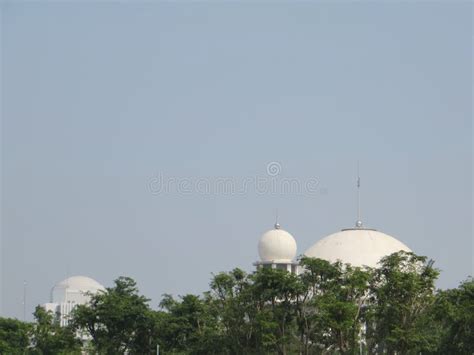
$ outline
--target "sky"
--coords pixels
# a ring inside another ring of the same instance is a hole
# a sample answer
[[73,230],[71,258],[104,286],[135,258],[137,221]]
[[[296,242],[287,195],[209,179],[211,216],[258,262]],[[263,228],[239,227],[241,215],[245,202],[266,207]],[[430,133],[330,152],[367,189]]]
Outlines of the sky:
[[468,2],[230,2],[148,2],[2,1],[1,6],[1,168],[1,316],[31,319],[35,305],[48,302],[53,285],[71,275],[86,275],[109,287],[119,275],[135,278],[141,293],[152,299],[150,305],[156,309],[163,293],[181,295],[206,291],[213,273],[239,267],[250,272],[258,259],[257,246],[259,237],[273,226],[278,210],[278,222],[296,238],[299,255],[322,237],[354,225],[357,216],[356,183],[359,160],[361,183],[361,214],[364,224],[398,238],[416,253],[430,257],[441,270],[439,288],[455,287],[473,273],[472,184],[472,4]]

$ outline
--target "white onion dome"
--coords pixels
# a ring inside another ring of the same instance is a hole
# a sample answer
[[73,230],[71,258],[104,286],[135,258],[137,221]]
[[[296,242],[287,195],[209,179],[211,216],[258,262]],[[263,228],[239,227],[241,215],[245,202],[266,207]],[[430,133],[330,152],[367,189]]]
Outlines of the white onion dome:
[[407,246],[395,238],[391,236],[373,229],[367,229],[360,227],[359,228],[345,229],[339,232],[329,235],[315,243],[313,246],[306,250],[304,254],[309,257],[318,258],[333,262],[340,261],[344,264],[348,263],[356,267],[368,266],[374,268],[378,266],[378,262],[384,257],[396,252],[403,251],[412,252]]
[[277,222],[274,229],[270,230],[263,234],[258,243],[258,250],[261,262],[288,263],[292,261],[295,257],[297,252],[297,245],[293,236],[285,230],[281,229],[279,224]]

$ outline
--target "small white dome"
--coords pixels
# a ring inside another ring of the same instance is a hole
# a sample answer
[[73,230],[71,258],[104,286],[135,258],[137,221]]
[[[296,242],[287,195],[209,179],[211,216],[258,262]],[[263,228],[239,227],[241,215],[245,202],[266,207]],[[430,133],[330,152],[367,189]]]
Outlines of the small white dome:
[[84,292],[96,292],[100,290],[105,290],[104,286],[99,283],[93,279],[85,276],[72,276],[56,284],[53,289],[59,288],[72,290]]
[[364,266],[377,267],[380,260],[384,257],[401,250],[411,252],[407,246],[398,240],[384,233],[369,229],[357,228],[352,229],[346,229],[328,236],[318,241],[304,253],[306,256],[323,259],[332,262],[340,261],[358,267]]
[[283,262],[288,263],[295,258],[297,250],[297,245],[295,240],[291,234],[284,230],[280,229],[280,226],[276,223],[275,228],[263,234],[259,241],[258,248],[259,255],[262,262]]

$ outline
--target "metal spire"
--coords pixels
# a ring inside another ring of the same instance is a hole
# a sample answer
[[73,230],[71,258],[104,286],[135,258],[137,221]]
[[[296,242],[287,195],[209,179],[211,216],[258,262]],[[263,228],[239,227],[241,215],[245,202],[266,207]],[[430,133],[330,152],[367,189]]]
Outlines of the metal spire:
[[361,220],[361,213],[360,194],[360,177],[359,160],[357,163],[357,215],[356,228],[362,228],[363,224]]
[[280,229],[281,226],[280,225],[278,222],[278,209],[276,209],[276,215],[274,228],[276,229]]
[[26,303],[27,283],[25,279],[23,282],[23,315],[23,320],[25,323],[26,319]]

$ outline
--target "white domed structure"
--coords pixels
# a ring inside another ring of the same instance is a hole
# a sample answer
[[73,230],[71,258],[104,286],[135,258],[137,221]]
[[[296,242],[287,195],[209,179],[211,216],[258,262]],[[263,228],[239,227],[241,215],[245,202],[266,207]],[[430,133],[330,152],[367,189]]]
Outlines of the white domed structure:
[[105,287],[93,279],[85,276],[73,276],[57,283],[51,290],[51,302],[43,305],[44,308],[48,311],[52,311],[58,318],[62,326],[68,325],[69,316],[75,306],[82,304],[87,304],[90,300],[90,296],[101,291],[105,291]]
[[85,276],[72,276],[58,283],[53,287],[52,292],[52,301],[58,303],[64,301],[67,296],[72,297],[70,296],[76,295],[80,296],[85,294],[90,293],[94,294],[101,290],[105,290],[104,286],[99,283],[93,279]]
[[345,264],[347,263],[357,267],[366,266],[373,267],[377,267],[380,260],[384,257],[399,251],[411,251],[407,246],[398,240],[391,236],[373,229],[367,229],[360,226],[352,229],[344,229],[341,231],[330,235],[318,241],[304,253],[305,256],[323,259],[332,262],[340,261]]
[[263,234],[259,241],[258,248],[259,255],[262,262],[291,262],[295,258],[297,250],[297,245],[295,240],[291,234],[284,230],[283,231],[277,223],[274,229],[270,230]]
[[283,269],[293,272],[295,272],[297,264],[292,261],[296,257],[297,249],[297,245],[293,236],[285,230],[281,229],[279,224],[275,223],[274,229],[272,229],[263,234],[260,239],[258,245],[258,250],[260,258],[259,262],[255,263],[255,265],[260,266]]

